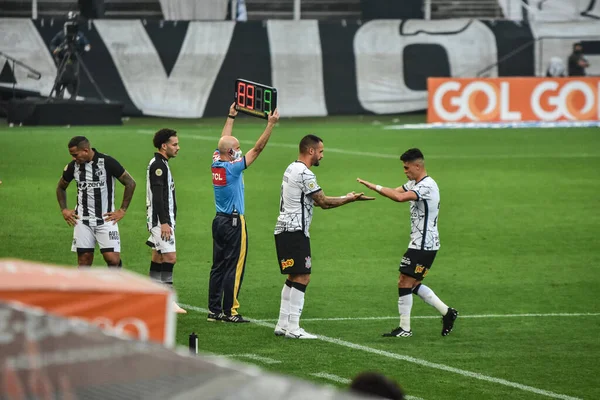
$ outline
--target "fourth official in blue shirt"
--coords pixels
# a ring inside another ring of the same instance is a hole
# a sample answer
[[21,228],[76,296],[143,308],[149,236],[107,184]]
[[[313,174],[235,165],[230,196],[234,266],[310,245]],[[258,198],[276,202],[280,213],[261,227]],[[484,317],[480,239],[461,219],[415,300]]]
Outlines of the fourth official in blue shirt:
[[244,275],[247,251],[247,233],[245,215],[245,206],[243,172],[255,161],[266,145],[270,137],[272,130],[279,118],[279,114],[277,110],[269,114],[267,126],[253,148],[243,157],[238,140],[232,135],[233,123],[237,113],[234,102],[230,107],[229,114],[216,150],[213,154],[213,161],[211,167],[216,209],[216,215],[212,224],[213,250],[213,263],[211,268],[209,284],[208,315],[208,321],[222,321],[238,323],[249,322],[238,313],[239,303],[238,298]]

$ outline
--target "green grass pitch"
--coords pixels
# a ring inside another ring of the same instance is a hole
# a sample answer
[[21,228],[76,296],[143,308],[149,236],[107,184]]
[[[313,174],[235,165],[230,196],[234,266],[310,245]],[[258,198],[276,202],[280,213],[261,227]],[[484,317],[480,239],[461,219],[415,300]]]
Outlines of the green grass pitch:
[[[147,275],[150,257],[145,226],[145,170],[152,153],[151,133],[165,126],[179,131],[181,151],[170,164],[176,181],[179,213],[177,222],[178,262],[175,268],[175,284],[181,304],[189,306],[189,314],[177,317],[177,343],[186,346],[189,333],[198,332],[201,352],[225,355],[279,373],[343,387],[345,380],[364,370],[377,370],[399,381],[409,395],[423,399],[600,399],[600,178],[600,136],[597,128],[561,129],[385,130],[392,117],[357,116],[320,119],[281,119],[261,157],[245,172],[246,209],[249,243],[246,274],[240,295],[240,313],[259,322],[239,325],[207,322],[205,310],[212,253],[211,222],[215,212],[210,172],[211,157],[226,118],[189,121],[134,118],[121,127],[0,128],[0,257],[14,257],[74,266],[76,256],[70,252],[72,231],[61,218],[54,192],[63,167],[70,161],[66,143],[73,135],[87,135],[95,148],[118,159],[138,182],[132,205],[121,225],[122,255],[126,268]],[[297,157],[297,143],[308,132],[323,137],[326,151],[320,167],[313,169],[326,195],[340,195],[364,189],[355,180],[360,177],[385,186],[398,186],[406,182],[398,156],[409,147],[420,147],[426,156],[426,167],[441,189],[440,231],[442,247],[426,282],[445,302],[461,312],[453,333],[444,339],[440,334],[441,324],[436,311],[415,297],[411,338],[381,338],[381,334],[397,326],[397,267],[409,241],[409,204],[395,203],[380,196],[373,202],[354,203],[334,210],[316,209],[312,226],[313,274],[302,317],[305,330],[322,336],[320,341],[297,341],[274,337],[271,327],[278,314],[283,278],[276,263],[273,230],[278,211],[281,177],[287,165]],[[239,117],[233,130],[247,152],[264,128],[263,120]],[[75,186],[68,188],[69,206],[75,205]],[[119,206],[123,187],[117,184],[116,202]],[[420,120],[420,116],[404,117],[402,122]],[[95,265],[105,265],[97,251]],[[315,375],[339,377],[333,380]]]

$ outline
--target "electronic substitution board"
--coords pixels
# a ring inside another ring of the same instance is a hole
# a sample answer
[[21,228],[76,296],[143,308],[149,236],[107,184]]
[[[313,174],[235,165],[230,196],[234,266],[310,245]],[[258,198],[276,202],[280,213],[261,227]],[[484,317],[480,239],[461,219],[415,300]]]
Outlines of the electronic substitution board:
[[277,91],[275,88],[258,83],[242,79],[237,79],[235,83],[235,97],[236,109],[239,111],[259,118],[268,119],[268,114],[277,107]]

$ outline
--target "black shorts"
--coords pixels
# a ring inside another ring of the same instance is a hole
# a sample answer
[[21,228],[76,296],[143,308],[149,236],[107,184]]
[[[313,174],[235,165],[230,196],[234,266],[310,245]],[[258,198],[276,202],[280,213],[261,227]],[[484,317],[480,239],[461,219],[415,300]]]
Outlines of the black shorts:
[[294,275],[301,274],[311,274],[311,260],[310,239],[304,235],[303,231],[297,231],[293,232],[284,232],[275,235],[275,240],[277,256],[281,274],[290,274]]
[[431,251],[412,249],[408,249],[402,258],[399,270],[402,274],[410,276],[420,281],[426,276],[433,263],[437,253],[437,251]]

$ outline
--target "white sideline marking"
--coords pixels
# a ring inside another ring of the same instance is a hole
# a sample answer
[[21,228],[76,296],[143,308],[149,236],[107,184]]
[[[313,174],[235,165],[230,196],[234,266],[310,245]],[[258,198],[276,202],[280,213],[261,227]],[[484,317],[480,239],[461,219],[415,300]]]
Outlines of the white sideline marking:
[[[316,335],[319,340],[349,348],[366,352],[397,360],[409,362],[426,367],[453,373],[460,375],[498,384],[549,397],[564,400],[583,400],[579,398],[561,394],[510,381],[452,367],[443,364],[430,362],[422,359],[381,350],[322,335]],[[180,306],[187,309],[204,313],[208,313],[207,309],[185,304],[181,304]],[[250,319],[251,322],[257,325],[274,329],[276,325],[263,321]]]
[[233,358],[245,358],[261,362],[267,364],[276,364],[281,363],[281,361],[266,357],[263,357],[256,354],[247,353],[245,354],[236,354],[224,355],[224,357]]
[[[542,314],[530,313],[526,313],[522,314],[492,314],[470,315],[465,315],[459,314],[460,319],[469,318],[509,318],[532,317],[569,317],[592,316],[600,316],[600,313],[546,313]],[[320,321],[336,321],[381,320],[391,320],[398,319],[400,316],[386,316],[382,317],[344,317],[322,318],[304,318],[301,320],[307,322]],[[411,319],[438,319],[442,317],[439,315],[437,316],[411,316]],[[279,320],[277,319],[265,319],[260,321],[270,322]]]
[[[554,158],[558,159],[563,158],[595,158],[600,157],[600,154],[579,153],[575,154],[530,154],[501,154],[479,155],[456,154],[438,155],[427,155],[427,159],[524,159],[539,158],[543,159]],[[394,159],[399,161],[400,154],[395,155],[372,152],[368,152],[354,151],[327,147],[325,152],[366,157],[371,157],[387,159]],[[216,148],[219,137],[204,136],[198,135],[180,135],[177,136],[184,138],[207,141],[213,141]],[[267,147],[274,147],[298,149],[298,144],[278,143],[270,141]],[[254,145],[257,142],[250,140],[244,140],[242,139],[238,141],[242,144]],[[141,129],[136,133],[147,134],[154,134],[154,131]]]
[[318,372],[320,373],[313,373],[309,375],[314,376],[320,378],[321,378],[339,383],[345,384],[349,384],[351,381],[350,379],[344,378],[336,375],[323,372]]
[[[348,384],[352,381],[350,379],[344,378],[336,375],[323,372],[318,372],[320,373],[313,373],[309,375],[343,384]],[[418,397],[407,395],[406,394],[405,399],[410,400],[425,400],[423,399]]]

